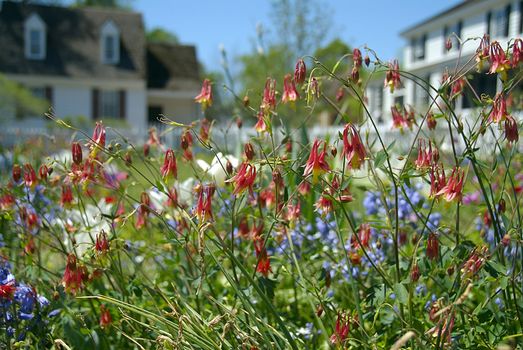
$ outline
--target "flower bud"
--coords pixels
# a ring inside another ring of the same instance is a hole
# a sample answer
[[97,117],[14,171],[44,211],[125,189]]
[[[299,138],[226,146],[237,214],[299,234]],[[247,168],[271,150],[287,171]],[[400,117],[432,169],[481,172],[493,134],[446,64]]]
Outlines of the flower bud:
[[427,242],[426,256],[430,259],[432,260],[438,258],[439,254],[439,243],[436,234],[430,232]]
[[294,78],[294,79],[297,84],[301,84],[305,81],[306,73],[306,67],[304,62],[303,59],[300,58],[297,62],[295,67]]
[[412,282],[416,282],[418,281],[420,277],[420,273],[419,268],[417,263],[413,263],[415,264],[412,266],[410,277]]
[[143,145],[143,152],[145,157],[149,156],[150,150],[150,148],[149,143],[148,145],[147,143]]
[[234,170],[234,168],[231,162],[229,161],[231,160],[227,160],[226,167],[226,171],[228,175],[232,175],[232,174]]
[[446,50],[449,51],[451,50],[453,45],[452,40],[450,37],[448,37],[445,44]]
[[337,91],[336,96],[336,101],[339,102],[342,100],[345,94],[344,90],[341,86]]
[[501,198],[498,203],[498,211],[501,215],[502,214],[505,212],[506,208],[506,203],[504,199],[502,198]]
[[255,152],[252,144],[250,143],[246,143],[244,147],[244,149],[245,155],[248,160],[252,160],[254,158],[255,154]]
[[81,146],[79,143],[80,142],[73,142],[72,145],[72,158],[74,163],[78,165],[82,163],[82,155],[83,157]]
[[506,234],[505,234],[502,239],[502,243],[506,248],[509,245],[511,240],[510,235]]
[[248,95],[245,95],[242,100],[243,104],[244,107],[248,107],[250,104],[250,99]]
[[367,54],[364,59],[364,62],[367,67],[370,65],[370,58]]
[[430,130],[434,130],[436,128],[437,122],[432,113],[430,113],[427,117],[426,122],[427,120],[427,125],[429,129]]
[[12,177],[14,182],[17,183],[19,182],[22,176],[22,169],[19,164],[14,164],[13,166],[12,173]]
[[237,117],[236,120],[236,124],[239,130],[240,129],[241,129],[243,125],[243,121],[241,117]]
[[337,149],[336,147],[332,146],[330,152],[331,150],[331,155],[334,157],[336,157],[337,153]]

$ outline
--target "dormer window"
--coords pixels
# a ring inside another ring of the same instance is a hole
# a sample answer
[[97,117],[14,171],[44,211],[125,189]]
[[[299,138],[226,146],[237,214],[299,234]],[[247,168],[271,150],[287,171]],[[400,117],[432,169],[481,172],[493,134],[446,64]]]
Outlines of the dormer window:
[[119,63],[120,53],[119,47],[120,49],[119,31],[114,22],[108,21],[103,25],[101,33],[101,59],[103,63],[108,64],[115,64]]
[[25,54],[26,58],[34,60],[41,60],[45,59],[46,55],[46,28],[45,24],[41,18],[37,14],[33,14],[26,20],[24,29],[25,31]]

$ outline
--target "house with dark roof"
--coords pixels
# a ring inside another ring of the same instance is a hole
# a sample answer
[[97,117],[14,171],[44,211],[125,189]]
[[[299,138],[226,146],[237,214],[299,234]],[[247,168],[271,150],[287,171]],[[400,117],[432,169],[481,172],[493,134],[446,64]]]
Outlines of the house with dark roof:
[[[506,49],[510,39],[523,36],[523,0],[464,0],[454,6],[410,26],[400,34],[406,41],[401,62],[402,69],[422,78],[417,84],[411,80],[405,80],[403,88],[395,90],[393,94],[387,92],[383,85],[383,80],[371,82],[366,91],[369,103],[369,110],[385,127],[390,128],[391,122],[390,109],[396,104],[413,106],[418,111],[426,110],[433,100],[421,82],[427,82],[436,87],[440,86],[445,70],[451,72],[457,67],[467,64],[475,64],[473,57],[479,45],[479,40],[485,33],[490,36],[491,41],[497,41]],[[486,94],[493,97],[501,87],[496,74],[481,74],[472,72],[466,76],[469,83],[479,95]],[[471,89],[466,89],[465,93],[457,99],[455,108],[458,113],[465,116],[471,113],[475,105]],[[445,45],[448,39],[453,45],[449,50]]]
[[[196,118],[199,109],[192,100],[198,94],[200,81],[195,47],[191,46],[146,42],[143,19],[140,13],[114,9],[98,8],[71,8],[0,0],[0,74],[26,87],[36,96],[46,99],[57,117],[73,119],[80,116],[94,120],[120,120],[132,129],[145,130],[149,121],[157,118],[159,114],[168,115],[182,122],[188,122]],[[20,122],[20,117],[16,112],[16,107],[9,109],[4,107],[0,117],[3,121]],[[44,118],[23,118],[23,123],[43,123]]]

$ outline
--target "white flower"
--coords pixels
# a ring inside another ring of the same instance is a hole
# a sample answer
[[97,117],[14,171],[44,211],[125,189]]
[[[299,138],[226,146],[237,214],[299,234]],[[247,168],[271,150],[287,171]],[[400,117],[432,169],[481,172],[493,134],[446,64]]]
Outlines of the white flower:
[[210,165],[206,162],[200,159],[196,160],[196,162],[201,169],[206,173],[210,175],[215,181],[218,186],[223,186],[227,176],[225,169],[228,160],[229,161],[235,169],[239,165],[239,160],[235,157],[231,155],[224,155],[220,152],[215,156]]

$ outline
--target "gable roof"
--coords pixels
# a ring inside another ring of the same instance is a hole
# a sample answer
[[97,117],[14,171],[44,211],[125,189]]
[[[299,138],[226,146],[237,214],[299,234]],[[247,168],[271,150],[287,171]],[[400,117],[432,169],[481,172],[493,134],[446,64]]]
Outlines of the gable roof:
[[[35,75],[47,75],[84,78],[98,77],[108,79],[143,79],[146,75],[145,52],[145,35],[143,22],[141,14],[127,11],[101,8],[70,8],[55,6],[39,5],[8,1],[3,1],[0,6],[0,72],[5,73]],[[25,57],[24,46],[24,21],[33,14],[38,14],[45,24],[47,33],[46,37],[47,53],[44,60],[30,60]],[[108,21],[112,21],[119,28],[120,36],[120,60],[118,64],[112,65],[103,64],[101,60],[100,46],[100,36],[103,25]]]
[[196,50],[194,46],[172,44],[168,43],[147,43],[147,72],[148,70],[147,84],[148,88],[176,90],[182,88],[188,88],[188,86],[197,87],[200,83],[199,69],[196,54]]
[[463,0],[463,1],[451,7],[432,16],[407,28],[400,33],[401,36],[405,36],[412,32],[429,23],[450,14],[464,7],[483,1],[484,0]]

